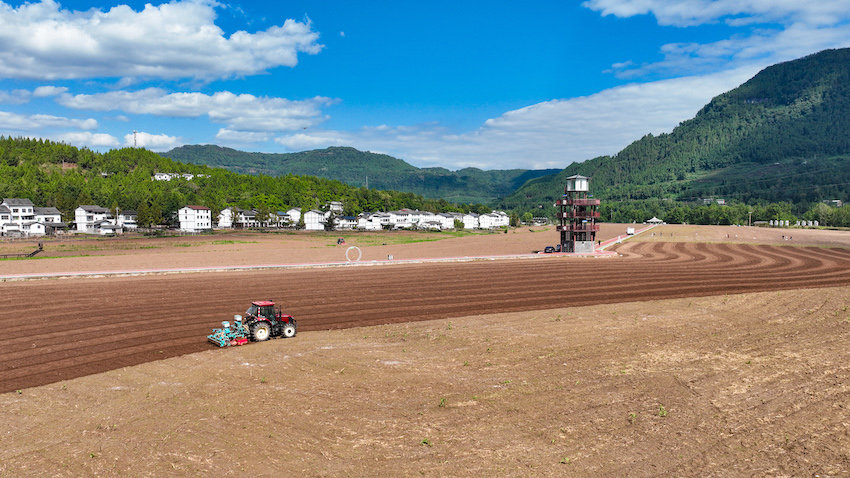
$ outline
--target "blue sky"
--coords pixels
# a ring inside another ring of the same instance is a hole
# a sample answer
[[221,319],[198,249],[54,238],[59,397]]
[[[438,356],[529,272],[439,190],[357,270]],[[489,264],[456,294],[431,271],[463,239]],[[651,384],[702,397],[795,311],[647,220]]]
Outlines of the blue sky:
[[718,94],[738,86],[766,66],[824,50],[850,46],[850,8],[845,0],[610,0],[519,2],[500,1],[358,2],[328,0],[224,3],[201,1],[91,3],[79,1],[0,2],[0,135],[38,137],[103,151],[135,144],[159,152],[186,144],[215,144],[247,151],[288,152],[340,146],[390,154],[419,167],[562,168],[572,162],[615,153],[644,134],[668,132]]

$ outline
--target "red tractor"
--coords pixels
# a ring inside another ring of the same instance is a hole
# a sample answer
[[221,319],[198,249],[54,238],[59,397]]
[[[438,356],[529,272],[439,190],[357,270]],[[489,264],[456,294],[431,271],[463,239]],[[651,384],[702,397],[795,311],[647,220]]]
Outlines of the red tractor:
[[249,332],[251,339],[258,342],[267,340],[271,337],[281,337],[289,338],[295,336],[297,331],[297,327],[296,320],[290,315],[283,314],[279,306],[276,309],[274,301],[254,301],[251,306],[246,312],[242,322]]

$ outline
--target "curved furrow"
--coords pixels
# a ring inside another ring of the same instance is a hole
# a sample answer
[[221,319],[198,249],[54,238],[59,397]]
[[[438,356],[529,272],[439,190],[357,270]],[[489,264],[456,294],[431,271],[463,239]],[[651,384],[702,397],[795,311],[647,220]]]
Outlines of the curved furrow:
[[[842,249],[805,248],[727,244],[627,243],[616,246],[624,257],[594,260],[556,256],[531,260],[395,265],[390,266],[301,270],[277,270],[57,281],[32,281],[4,285],[0,305],[0,324],[9,332],[0,356],[0,391],[7,391],[211,348],[205,337],[221,322],[243,312],[251,300],[274,299],[299,320],[299,330],[304,331],[505,312],[512,312],[609,303],[841,285],[850,285],[850,251]],[[50,298],[38,306],[35,322],[29,310],[20,310],[20,304],[30,304],[32,297]]]

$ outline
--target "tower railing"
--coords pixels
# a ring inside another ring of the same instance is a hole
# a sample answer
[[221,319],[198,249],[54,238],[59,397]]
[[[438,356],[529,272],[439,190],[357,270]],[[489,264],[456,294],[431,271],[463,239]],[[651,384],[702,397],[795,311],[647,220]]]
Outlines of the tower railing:
[[591,210],[584,211],[569,211],[556,213],[557,219],[597,219],[601,217],[599,211]]
[[556,201],[555,206],[596,206],[600,205],[600,200],[592,198],[564,198]]
[[557,226],[557,231],[562,232],[578,233],[589,232],[595,232],[600,230],[600,224],[587,224],[583,224],[577,225],[573,224],[561,225]]

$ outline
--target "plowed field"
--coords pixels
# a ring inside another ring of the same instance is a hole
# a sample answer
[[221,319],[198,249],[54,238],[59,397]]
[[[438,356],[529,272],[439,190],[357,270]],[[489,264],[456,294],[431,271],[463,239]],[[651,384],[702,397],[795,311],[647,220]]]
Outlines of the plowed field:
[[[347,243],[362,248],[364,265],[326,268],[274,268],[281,265],[340,262],[348,247],[337,247],[334,234],[268,234],[235,232],[189,237],[45,240],[44,252],[35,259],[0,261],[0,391],[0,477],[87,476],[514,476],[521,477],[600,476],[850,476],[850,233],[739,227],[660,226],[614,247],[618,254],[593,258],[527,254],[553,241],[554,230],[522,228],[499,234],[366,233],[346,236]],[[245,310],[249,300],[273,298],[299,319],[298,337],[220,350],[204,341],[211,329]],[[494,260],[398,264],[398,260],[478,256],[501,255]],[[35,244],[6,241],[0,253],[28,252]],[[628,225],[603,225],[602,240],[622,235]],[[245,271],[160,273],[230,267]],[[88,277],[54,278],[89,271]]]
[[4,283],[0,297],[0,327],[5,334],[0,355],[0,392],[6,392],[147,362],[210,349],[204,337],[222,320],[231,319],[221,311],[241,312],[247,307],[246,298],[278,300],[299,320],[299,332],[445,318],[601,304],[766,291],[850,285],[850,250],[839,248],[789,247],[762,245],[637,242],[616,246],[621,257],[606,259],[556,257],[536,259],[313,269],[29,281]]

